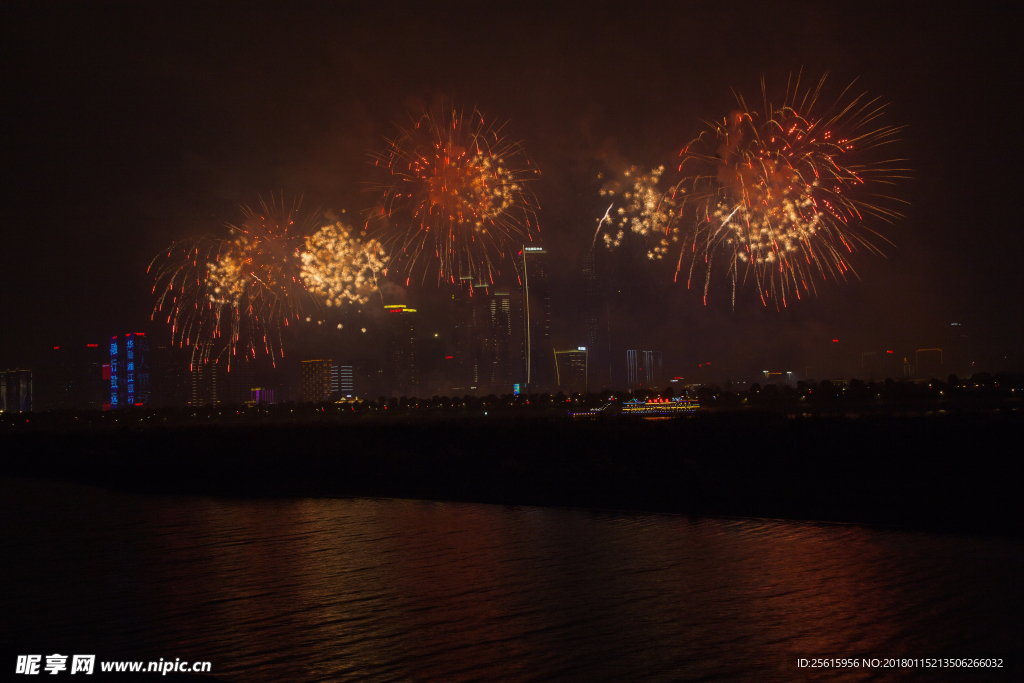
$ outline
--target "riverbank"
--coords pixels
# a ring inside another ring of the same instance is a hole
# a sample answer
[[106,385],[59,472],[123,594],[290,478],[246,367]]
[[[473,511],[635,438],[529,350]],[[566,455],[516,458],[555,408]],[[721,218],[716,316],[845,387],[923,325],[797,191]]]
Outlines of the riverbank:
[[134,492],[246,497],[383,497],[789,519],[882,525],[915,529],[1021,536],[1017,521],[1022,515],[1020,438],[1024,420],[1019,414],[789,418],[757,413],[728,413],[658,421],[628,420],[579,422],[565,419],[471,419],[424,422],[403,421],[288,423],[242,425],[146,426],[0,433],[0,475],[70,481]]

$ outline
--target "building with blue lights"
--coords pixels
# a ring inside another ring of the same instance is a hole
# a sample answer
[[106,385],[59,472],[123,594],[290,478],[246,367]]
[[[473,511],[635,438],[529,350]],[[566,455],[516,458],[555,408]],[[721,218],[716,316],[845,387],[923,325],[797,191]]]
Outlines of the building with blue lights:
[[149,341],[144,333],[129,333],[123,336],[112,336],[110,343],[110,402],[104,408],[115,409],[136,406],[142,407],[150,404],[151,388],[151,361]]

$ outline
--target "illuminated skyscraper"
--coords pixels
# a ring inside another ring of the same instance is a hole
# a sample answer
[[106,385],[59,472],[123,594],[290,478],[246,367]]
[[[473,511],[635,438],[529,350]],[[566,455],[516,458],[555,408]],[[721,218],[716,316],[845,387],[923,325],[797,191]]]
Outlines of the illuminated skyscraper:
[[472,276],[460,277],[459,290],[453,294],[453,357],[454,365],[453,388],[466,392],[480,383],[483,328],[483,319],[480,301],[485,297],[486,288],[474,288]]
[[187,397],[189,407],[202,407],[208,405],[216,406],[227,402],[228,388],[227,390],[226,364],[220,363],[215,360],[207,363],[198,363],[192,366],[188,374]]
[[548,276],[547,253],[542,246],[524,246],[521,253],[522,259],[523,296],[526,386],[528,391],[540,391],[548,389],[552,386],[554,379],[552,348],[550,342],[550,297]]
[[416,347],[417,341],[415,319],[416,309],[408,308],[404,305],[385,305],[385,314],[386,335],[385,344],[385,383],[389,391],[396,395],[413,395],[418,386]]
[[301,401],[316,403],[329,400],[332,394],[339,391],[339,367],[330,359],[316,359],[302,361]]
[[337,365],[335,368],[337,372],[338,386],[337,390],[341,396],[349,398],[355,396],[354,369],[353,365]]
[[662,353],[658,351],[638,350],[627,350],[627,382],[630,389],[652,389],[659,388],[662,384]]
[[568,394],[575,393],[585,394],[587,390],[588,372],[588,351],[586,347],[579,347],[576,349],[558,350],[554,352],[558,389]]
[[524,354],[522,297],[518,292],[514,292],[507,288],[497,288],[486,302],[487,323],[486,356],[489,364],[487,381],[498,393],[510,393],[513,384],[523,382]]
[[483,284],[472,285],[471,277],[463,277],[459,291],[453,295],[453,389],[499,393],[510,393],[513,384],[524,380],[523,329],[522,296],[506,287],[495,287]]
[[121,337],[112,335],[110,343],[110,398],[109,407],[113,409],[149,405],[151,398],[150,371],[151,363],[149,342],[144,333],[129,333]]

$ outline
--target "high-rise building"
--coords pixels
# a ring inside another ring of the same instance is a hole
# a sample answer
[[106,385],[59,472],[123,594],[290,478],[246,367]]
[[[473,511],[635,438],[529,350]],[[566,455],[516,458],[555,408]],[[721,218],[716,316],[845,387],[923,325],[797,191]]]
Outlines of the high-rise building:
[[128,333],[121,337],[112,335],[110,343],[110,402],[103,407],[114,409],[149,405],[151,401],[151,354],[148,340],[144,333]]
[[216,406],[227,402],[228,390],[228,383],[226,375],[226,364],[214,360],[207,362],[198,362],[192,365],[188,375],[187,392],[187,402],[189,407],[202,407],[208,405]]
[[627,350],[627,382],[630,389],[656,389],[662,385],[662,352],[645,350]]
[[451,364],[454,368],[451,389],[457,393],[509,393],[514,383],[523,383],[525,378],[522,295],[506,287],[495,287],[488,285],[472,285],[471,277],[462,277],[459,291],[453,295],[453,350]]
[[535,246],[524,246],[521,252],[522,264],[525,358],[525,383],[528,391],[542,391],[550,388],[554,380],[552,349],[550,341],[550,296],[548,276],[547,253],[543,247]]
[[189,364],[191,360],[191,350],[174,346],[163,345],[153,348],[152,377],[152,404],[157,407],[183,407],[189,405]]
[[354,365],[336,365],[338,384],[337,390],[343,398],[351,398],[355,396]]
[[33,411],[33,390],[32,371],[28,369],[9,369],[0,372],[0,413],[25,413]]
[[253,387],[251,390],[249,403],[253,405],[261,405],[266,406],[274,403],[274,393],[273,389],[258,387]]
[[485,345],[487,368],[485,384],[489,384],[498,393],[510,393],[513,384],[522,383],[525,365],[524,354],[522,295],[507,288],[495,288],[493,294],[486,302],[486,333]]
[[109,377],[104,381],[104,365],[108,360],[106,349],[97,343],[77,344],[55,346],[47,355],[34,379],[33,401],[35,410],[82,410],[101,409],[108,396]]
[[559,350],[554,351],[554,355],[558,388],[565,393],[587,393],[588,371],[588,348],[579,346],[577,349]]
[[452,301],[453,309],[453,356],[454,374],[451,378],[453,389],[465,393],[470,389],[479,386],[480,382],[483,339],[483,320],[480,301],[485,296],[486,288],[474,288],[472,276],[462,276],[459,280],[459,289],[453,295]]
[[244,404],[251,399],[252,388],[262,383],[257,378],[257,360],[246,355],[242,357],[235,357],[226,368],[226,391],[225,403],[236,405]]
[[301,401],[317,403],[329,400],[333,394],[339,390],[339,367],[330,359],[313,359],[302,361]]
[[418,385],[416,346],[417,342],[415,319],[416,309],[409,308],[404,305],[385,305],[385,314],[386,335],[385,344],[385,383],[389,391],[394,395],[414,395]]
[[588,385],[596,390],[607,388],[611,385],[611,361],[610,336],[608,332],[608,311],[602,279],[598,276],[595,250],[591,249],[583,257],[582,272],[584,289],[583,310],[588,358]]

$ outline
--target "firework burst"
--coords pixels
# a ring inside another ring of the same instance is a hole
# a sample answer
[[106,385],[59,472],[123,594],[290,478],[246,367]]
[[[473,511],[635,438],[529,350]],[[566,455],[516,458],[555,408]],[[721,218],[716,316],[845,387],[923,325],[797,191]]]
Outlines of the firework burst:
[[762,80],[762,109],[749,108],[741,95],[735,95],[740,109],[721,122],[709,123],[709,129],[681,150],[679,170],[685,176],[672,193],[681,221],[668,223],[664,235],[678,239],[680,223],[690,226],[676,269],[676,279],[689,259],[687,283],[691,284],[695,269],[703,263],[705,303],[714,264],[723,262],[732,281],[734,306],[737,285],[752,279],[764,304],[786,305],[789,296],[815,292],[817,280],[844,279],[855,272],[849,258],[858,248],[881,254],[874,241],[885,238],[867,225],[868,218],[891,222],[901,216],[893,207],[898,201],[884,189],[906,175],[896,159],[879,158],[881,147],[895,141],[900,128],[876,124],[885,106],[863,94],[844,100],[852,84],[822,113],[816,113],[825,79],[801,92],[799,77],[788,85],[781,104],[772,104]]
[[[610,249],[619,248],[633,233],[643,238],[649,260],[661,260],[668,252],[671,241],[678,241],[675,227],[677,206],[674,192],[663,192],[659,186],[664,167],[660,166],[646,173],[636,167],[631,168],[623,174],[624,182],[612,182],[600,190],[600,196],[612,198],[612,202],[598,223],[594,238],[594,245],[605,224],[608,231],[602,235],[605,246]],[[623,185],[627,186],[623,190],[618,189]]]
[[[157,275],[153,293],[159,293],[152,317],[165,315],[172,328],[172,343],[193,347],[193,362],[208,362],[212,355],[226,354],[228,364],[239,351],[251,356],[263,350],[273,358],[283,356],[281,333],[291,320],[297,320],[306,308],[320,306],[319,301],[312,296],[304,280],[302,251],[320,216],[319,211],[303,211],[300,199],[287,204],[282,196],[267,202],[261,198],[257,208],[241,207],[244,219],[239,225],[227,224],[229,235],[225,238],[207,236],[175,244],[152,262],[149,269]],[[320,260],[327,246],[321,245]]]
[[383,269],[385,254],[381,245],[374,239],[363,242],[353,237],[351,229],[340,221],[322,228],[305,240],[305,249],[301,255],[301,277],[308,291],[322,300],[327,307],[337,307],[349,303],[363,304],[367,302],[371,293],[376,290],[376,275]]
[[504,138],[501,125],[486,124],[483,115],[475,109],[467,117],[451,108],[440,115],[426,112],[407,127],[399,127],[398,136],[388,141],[386,152],[376,157],[376,164],[389,170],[389,182],[376,187],[383,197],[371,219],[380,222],[379,238],[390,254],[388,266],[392,261],[407,273],[407,285],[417,268],[421,268],[424,282],[436,265],[438,282],[454,282],[464,275],[492,283],[502,261],[507,259],[538,231],[536,200],[526,184],[539,175],[519,145]]

